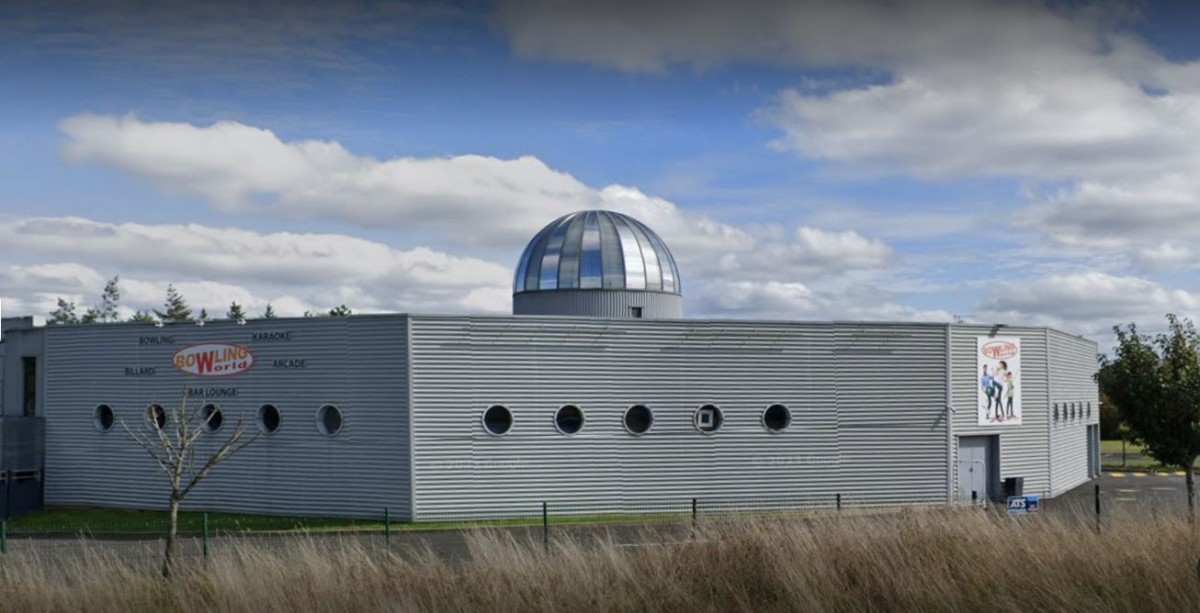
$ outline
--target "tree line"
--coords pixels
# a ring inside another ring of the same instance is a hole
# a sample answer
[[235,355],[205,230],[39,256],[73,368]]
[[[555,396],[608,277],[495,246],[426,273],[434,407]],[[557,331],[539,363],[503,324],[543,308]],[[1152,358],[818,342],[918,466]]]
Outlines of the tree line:
[[[60,296],[57,300],[57,308],[49,313],[47,324],[83,324],[114,323],[122,321],[119,312],[121,298],[120,279],[118,274],[105,283],[98,304],[84,307],[83,314],[79,314],[79,305]],[[162,309],[137,310],[124,321],[143,323],[156,323],[203,322],[212,320],[204,307],[197,312],[190,307],[182,294],[173,284],[168,284]],[[305,311],[304,317],[350,316],[353,311],[343,304],[324,311]],[[241,322],[250,319],[242,305],[232,300],[223,319]],[[273,319],[278,317],[273,306],[269,301],[258,319]]]

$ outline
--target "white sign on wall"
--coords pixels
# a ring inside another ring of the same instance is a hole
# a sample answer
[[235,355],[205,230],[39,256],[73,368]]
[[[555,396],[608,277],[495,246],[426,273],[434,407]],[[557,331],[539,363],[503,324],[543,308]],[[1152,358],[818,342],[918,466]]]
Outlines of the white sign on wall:
[[979,425],[1017,426],[1022,424],[1021,383],[1021,356],[1020,339],[1016,337],[985,337],[977,337],[977,408]]

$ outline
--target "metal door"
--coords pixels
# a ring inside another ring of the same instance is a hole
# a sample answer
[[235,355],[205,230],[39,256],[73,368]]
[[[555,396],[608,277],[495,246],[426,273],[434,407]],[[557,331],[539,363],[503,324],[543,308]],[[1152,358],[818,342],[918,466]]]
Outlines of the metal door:
[[988,486],[990,471],[989,461],[990,455],[989,437],[959,437],[958,469],[958,494],[960,499],[966,501],[975,500],[983,503],[988,497]]

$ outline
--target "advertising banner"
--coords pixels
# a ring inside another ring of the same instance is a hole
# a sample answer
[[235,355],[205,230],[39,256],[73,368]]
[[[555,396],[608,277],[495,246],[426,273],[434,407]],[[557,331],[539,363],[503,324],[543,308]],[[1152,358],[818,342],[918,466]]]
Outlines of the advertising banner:
[[979,425],[1018,426],[1022,423],[1021,384],[1021,356],[1020,339],[1016,337],[983,337],[977,337],[977,409]]

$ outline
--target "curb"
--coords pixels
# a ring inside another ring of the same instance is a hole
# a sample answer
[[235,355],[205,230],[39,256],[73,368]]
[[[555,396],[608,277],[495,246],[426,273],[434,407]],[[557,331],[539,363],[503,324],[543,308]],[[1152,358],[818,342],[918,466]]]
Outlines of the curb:
[[1103,471],[1106,475],[1117,478],[1123,478],[1127,476],[1134,477],[1139,477],[1156,476],[1160,477],[1175,476],[1181,477],[1187,474],[1183,471]]

